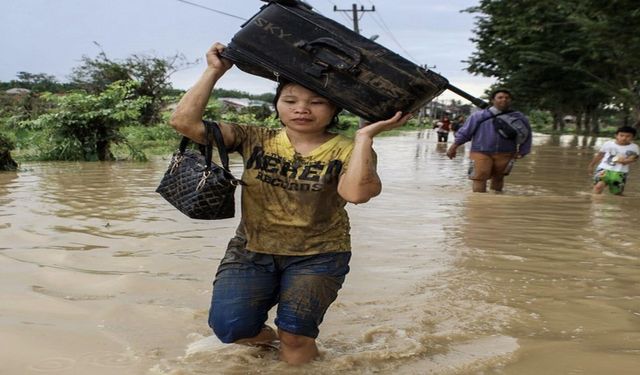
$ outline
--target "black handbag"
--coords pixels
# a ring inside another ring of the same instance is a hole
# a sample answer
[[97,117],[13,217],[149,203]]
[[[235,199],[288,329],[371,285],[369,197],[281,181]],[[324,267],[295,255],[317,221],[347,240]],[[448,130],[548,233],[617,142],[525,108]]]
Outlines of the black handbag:
[[[208,143],[205,147],[201,147],[199,152],[186,148],[191,140],[183,136],[178,150],[174,153],[168,168],[156,191],[165,199],[181,212],[193,219],[210,220],[224,219],[233,217],[235,213],[235,203],[234,196],[237,185],[242,184],[241,180],[235,178],[229,171],[229,158],[219,126],[214,122],[204,121]],[[222,166],[217,165],[212,160],[214,138],[219,153]]]

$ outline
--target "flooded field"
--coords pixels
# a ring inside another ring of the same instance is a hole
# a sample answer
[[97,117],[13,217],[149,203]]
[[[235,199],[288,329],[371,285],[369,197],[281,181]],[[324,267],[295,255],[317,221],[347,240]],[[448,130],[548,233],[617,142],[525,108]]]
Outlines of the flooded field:
[[[0,338],[0,373],[5,374],[375,374],[636,374],[640,364],[640,167],[632,164],[625,197],[591,195],[587,165],[602,138],[535,136],[533,153],[517,163],[503,194],[473,194],[466,176],[468,157],[445,158],[446,145],[436,143],[435,133],[423,130],[375,140],[384,194],[366,204],[348,207],[352,224],[353,252],[352,269],[338,298],[325,317],[318,340],[322,358],[304,367],[290,367],[277,361],[275,352],[220,343],[212,337],[206,322],[214,271],[239,220],[192,221],[173,209],[154,192],[168,160],[146,163],[24,163],[18,173],[0,173]],[[241,162],[234,158],[232,168],[240,176]]]

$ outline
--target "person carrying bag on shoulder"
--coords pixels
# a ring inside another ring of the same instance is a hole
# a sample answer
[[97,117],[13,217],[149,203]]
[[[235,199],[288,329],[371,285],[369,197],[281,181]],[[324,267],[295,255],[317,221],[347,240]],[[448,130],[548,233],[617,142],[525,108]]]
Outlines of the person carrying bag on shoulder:
[[469,178],[473,183],[472,188],[474,192],[487,192],[487,181],[491,180],[490,188],[497,192],[502,192],[504,185],[504,176],[509,174],[515,160],[523,157],[530,152],[532,140],[531,129],[529,122],[525,115],[520,112],[511,110],[512,93],[505,89],[498,89],[493,92],[491,96],[492,107],[472,114],[464,125],[456,133],[454,143],[447,151],[447,155],[451,160],[457,156],[457,148],[470,141],[472,142],[470,154],[471,164],[469,171]]

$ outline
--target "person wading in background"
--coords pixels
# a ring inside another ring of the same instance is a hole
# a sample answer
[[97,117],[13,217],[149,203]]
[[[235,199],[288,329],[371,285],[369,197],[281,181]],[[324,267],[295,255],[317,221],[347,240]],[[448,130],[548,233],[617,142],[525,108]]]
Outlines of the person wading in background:
[[451,125],[450,118],[446,115],[444,116],[443,116],[442,120],[437,123],[438,126],[436,131],[437,133],[438,139],[438,143],[447,143],[448,141],[448,136],[450,131]]
[[[491,98],[492,107],[472,114],[464,125],[456,133],[454,142],[447,151],[447,156],[451,159],[456,157],[458,147],[470,141],[472,142],[469,156],[471,160],[471,165],[469,169],[469,177],[473,183],[472,188],[474,192],[486,192],[488,179],[492,180],[490,188],[497,192],[502,192],[504,184],[504,176],[509,173],[515,159],[522,158],[530,152],[532,140],[530,126],[527,118],[521,112],[511,111],[512,96],[510,91],[503,89],[498,89],[492,93]],[[495,120],[496,114],[507,112],[511,115],[521,119],[529,130],[527,139],[520,145],[513,139],[505,139],[496,131]]]

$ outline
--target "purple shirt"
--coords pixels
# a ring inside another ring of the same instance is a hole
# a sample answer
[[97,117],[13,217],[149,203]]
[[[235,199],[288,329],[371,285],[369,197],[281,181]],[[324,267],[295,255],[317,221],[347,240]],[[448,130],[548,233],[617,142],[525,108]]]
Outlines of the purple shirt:
[[[488,109],[473,113],[456,134],[455,139],[455,144],[460,145],[472,140],[471,151],[474,152],[492,153],[501,152],[515,152],[518,144],[513,140],[508,140],[501,137],[495,130],[493,123],[493,119],[488,119],[493,115]],[[532,138],[531,133],[524,143],[520,145],[519,154],[523,156],[529,153],[531,149]],[[510,115],[521,117],[530,130],[530,125],[527,118],[520,112],[510,112]]]

